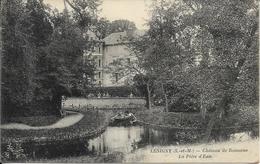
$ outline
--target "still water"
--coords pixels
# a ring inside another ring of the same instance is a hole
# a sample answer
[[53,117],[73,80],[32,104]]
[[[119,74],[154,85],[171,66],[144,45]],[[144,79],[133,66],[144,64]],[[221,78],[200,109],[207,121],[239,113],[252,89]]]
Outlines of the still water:
[[[142,148],[143,150],[147,147],[156,146],[162,146],[181,145],[191,143],[196,143],[200,137],[201,132],[197,131],[189,131],[163,130],[153,129],[148,127],[138,126],[133,126],[131,127],[108,127],[106,131],[102,134],[96,138],[89,140],[88,145],[88,149],[90,152],[94,152],[98,154],[117,151],[125,154],[132,153],[138,149]],[[234,142],[239,141],[243,141],[251,139],[257,137],[250,129],[249,131],[229,133],[227,132],[224,133],[219,131],[215,131],[211,137],[211,142],[215,142],[230,141]]]
[[[91,139],[82,139],[75,141],[66,141],[51,143],[47,143],[43,145],[24,145],[26,148],[25,149],[28,155],[33,156],[33,158],[49,158],[66,157],[88,155],[99,155],[103,153],[122,152],[124,155],[133,154],[139,150],[146,150],[151,149],[151,147],[157,146],[164,147],[178,145],[184,145],[196,143],[201,139],[202,132],[197,130],[191,131],[183,131],[156,129],[144,126],[132,126],[128,127],[107,127],[106,131],[100,135],[95,138]],[[251,129],[240,131],[216,131],[212,132],[211,142],[234,141],[242,141],[251,139],[257,137],[258,132]]]

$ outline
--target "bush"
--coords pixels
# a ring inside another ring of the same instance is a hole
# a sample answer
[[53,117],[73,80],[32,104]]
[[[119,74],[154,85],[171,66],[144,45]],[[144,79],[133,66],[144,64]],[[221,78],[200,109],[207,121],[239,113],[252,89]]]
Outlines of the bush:
[[5,147],[2,147],[1,156],[2,160],[5,161],[10,161],[25,160],[26,158],[26,154],[25,156],[24,149],[22,147],[21,141],[17,140],[12,141],[14,142],[8,142]]
[[124,86],[120,86],[118,87],[96,87],[88,88],[84,90],[76,89],[72,89],[72,97],[89,97],[87,96],[94,97],[98,97],[100,93],[101,98],[102,97],[106,97],[108,94],[110,98],[111,97],[130,97],[128,96],[132,93],[134,97],[141,97],[141,95],[139,91],[134,87]]
[[197,98],[192,96],[193,95],[186,95],[182,96],[175,101],[170,104],[170,106],[169,111],[174,112],[199,112],[200,110],[200,108],[199,103]]

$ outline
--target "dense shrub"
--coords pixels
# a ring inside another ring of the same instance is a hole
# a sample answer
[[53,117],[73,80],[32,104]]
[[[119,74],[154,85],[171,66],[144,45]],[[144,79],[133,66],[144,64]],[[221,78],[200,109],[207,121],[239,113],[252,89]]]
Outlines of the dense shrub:
[[1,160],[6,161],[10,161],[25,160],[26,158],[26,154],[24,152],[24,148],[23,150],[22,145],[20,141],[16,139],[14,140],[12,141],[14,142],[8,142],[4,147],[2,146],[1,156]]
[[200,108],[200,105],[197,97],[196,97],[192,94],[185,94],[187,95],[183,95],[179,97],[178,98],[176,101],[171,102],[170,106],[169,111],[174,112],[199,112]]
[[88,88],[84,90],[76,89],[72,89],[72,96],[77,97],[113,97],[129,97],[131,93],[135,97],[141,97],[141,95],[139,91],[134,87],[124,86],[119,86],[117,87],[96,87]]

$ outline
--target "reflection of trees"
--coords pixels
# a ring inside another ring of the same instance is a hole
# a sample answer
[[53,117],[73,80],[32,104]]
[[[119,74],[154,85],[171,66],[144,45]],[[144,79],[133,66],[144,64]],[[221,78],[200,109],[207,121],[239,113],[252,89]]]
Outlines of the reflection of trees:
[[[202,140],[204,133],[206,132],[203,130],[165,130],[159,129],[161,130],[156,130],[151,128],[145,127],[144,130],[143,134],[141,134],[141,140],[136,143],[139,149],[140,148],[144,147],[147,145],[173,145],[177,144],[196,143]],[[258,129],[254,128],[246,129],[242,128],[238,129],[224,129],[220,127],[218,128],[213,130],[210,139],[216,141],[226,141],[230,139],[231,135],[232,134],[240,132],[250,131],[250,136],[253,137],[258,137]]]
[[250,134],[250,137],[254,138],[258,138],[259,136],[259,128],[257,127],[252,127],[252,130]]
[[140,139],[141,137],[140,141],[136,142],[135,144],[136,144],[138,148],[140,148],[144,147],[149,144],[150,138],[149,140],[150,136],[149,133],[149,129],[148,128],[144,128],[144,132],[140,135]]
[[216,128],[212,130],[212,133],[210,137],[211,139],[212,140],[221,142],[222,141],[226,141],[230,139],[232,134],[241,133],[247,133],[251,138],[255,138],[259,137],[259,130],[257,126],[253,126],[254,125],[250,126],[246,126],[230,127],[220,126],[214,127]]
[[188,143],[197,142],[198,138],[199,138],[201,133],[198,131],[186,131],[182,130],[164,129],[157,130],[150,128],[145,127],[144,129],[144,133],[141,136],[141,140],[138,142],[137,143],[139,148],[143,147],[147,145],[173,145],[181,143]]

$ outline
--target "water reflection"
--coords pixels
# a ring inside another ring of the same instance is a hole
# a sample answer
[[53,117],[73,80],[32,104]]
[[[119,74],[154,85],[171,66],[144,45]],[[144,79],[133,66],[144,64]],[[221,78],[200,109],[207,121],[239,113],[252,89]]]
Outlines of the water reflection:
[[[147,147],[160,146],[183,145],[193,143],[197,143],[200,139],[203,133],[204,132],[193,130],[195,131],[183,131],[156,129],[151,128],[143,126],[132,126],[130,127],[108,127],[104,133],[97,137],[93,139],[83,139],[72,141],[64,141],[41,144],[41,145],[32,143],[23,145],[27,154],[32,157],[37,158],[47,158],[66,157],[83,155],[94,154],[99,155],[103,153],[116,152],[121,152],[125,154],[132,153],[139,149],[147,149]],[[216,130],[212,131],[211,140],[213,142],[232,141],[236,142],[239,141],[243,141],[258,137],[258,128],[254,128],[240,131],[236,130],[235,131],[229,130]]]
[[[117,151],[125,153],[129,153],[133,152],[137,149],[146,147],[147,146],[163,146],[178,145],[194,143],[201,139],[202,135],[202,131],[187,131],[165,130],[160,130],[147,127],[139,126],[134,126],[132,127],[108,127],[106,131],[101,135],[95,139],[89,140],[88,145],[89,143],[88,149],[93,153],[97,153],[97,154],[110,152]],[[229,140],[232,141],[242,141],[251,139],[256,134],[251,130],[241,132],[237,131],[215,130],[212,134],[211,138],[212,142],[220,142]]]
[[89,144],[88,149],[92,151],[93,152],[101,153],[116,151],[127,153],[131,152],[136,148],[137,144],[142,138],[141,139],[143,132],[144,134],[144,128],[143,128],[139,126],[134,126],[136,127],[108,127],[106,131],[98,137],[94,139],[89,140]]

